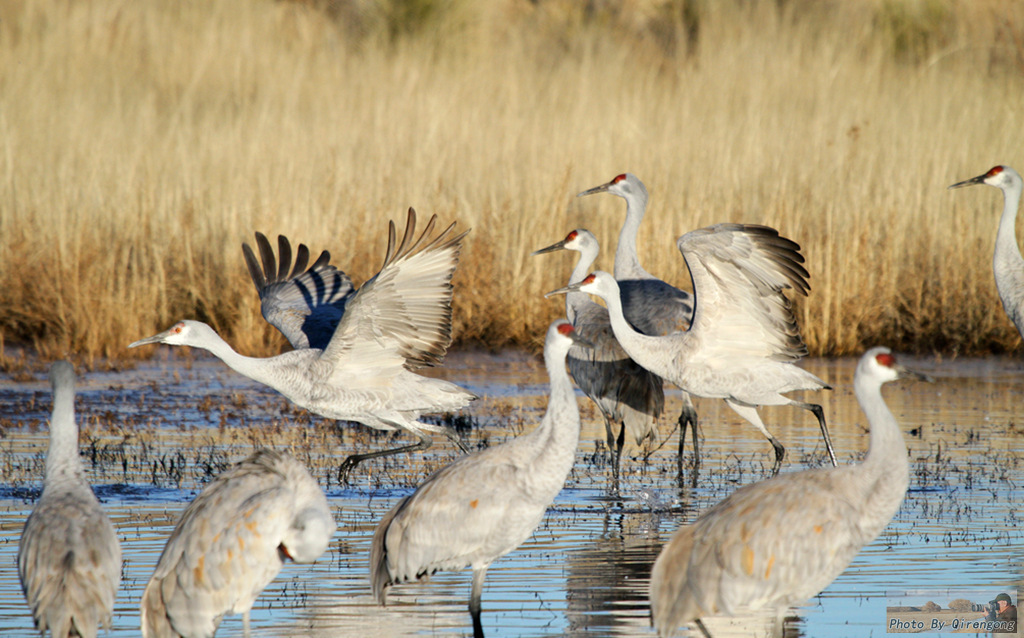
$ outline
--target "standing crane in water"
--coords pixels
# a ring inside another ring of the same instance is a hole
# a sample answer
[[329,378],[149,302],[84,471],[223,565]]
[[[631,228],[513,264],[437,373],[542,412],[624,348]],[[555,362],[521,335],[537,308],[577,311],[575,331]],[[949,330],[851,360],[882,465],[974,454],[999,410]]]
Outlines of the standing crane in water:
[[[577,197],[606,192],[625,199],[627,205],[626,216],[618,238],[614,263],[614,274],[619,286],[624,315],[629,323],[640,333],[651,336],[663,336],[683,333],[689,329],[694,309],[694,300],[691,295],[657,278],[643,268],[638,257],[637,244],[638,230],[646,211],[648,193],[644,184],[634,174],[626,173],[617,176],[609,182],[580,192]],[[694,448],[693,467],[693,482],[695,486],[700,460],[699,449],[698,416],[690,395],[683,391],[684,404],[678,420],[680,430],[678,464],[681,473],[686,430],[692,427],[692,439]]]
[[[566,316],[573,325],[576,332],[593,346],[573,346],[568,353],[568,369],[577,386],[595,403],[603,418],[608,449],[612,455],[613,491],[618,492],[621,456],[627,432],[637,445],[655,434],[658,419],[663,410],[664,396],[661,379],[632,361],[615,339],[607,311],[604,307],[594,302],[585,293],[573,292],[566,295]],[[569,279],[569,285],[580,282],[590,271],[600,249],[597,239],[590,231],[581,228],[572,231],[561,241],[531,253],[535,255],[562,250],[576,250],[580,256]],[[618,424],[617,434],[612,424]]]
[[566,368],[566,358],[572,344],[582,342],[568,321],[558,320],[550,325],[545,339],[544,360],[550,380],[550,397],[547,410],[538,427],[528,434],[460,458],[429,476],[414,492],[397,503],[381,520],[373,537],[370,560],[371,584],[375,599],[383,605],[391,585],[427,578],[437,570],[455,570],[470,566],[473,571],[469,608],[476,638],[484,636],[481,619],[481,595],[488,567],[497,559],[519,547],[532,533],[563,486],[573,465],[580,432],[578,406]]
[[51,365],[49,376],[54,396],[43,493],[25,524],[18,549],[17,564],[22,590],[31,608],[36,629],[43,635],[48,631],[53,638],[76,636],[95,638],[100,624],[109,630],[116,596],[121,577],[121,548],[113,526],[87,481],[78,450],[78,429],[74,412],[75,378],[71,363],[59,361]]
[[276,576],[287,559],[300,563],[312,563],[325,552],[336,527],[323,491],[302,464],[285,453],[263,449],[224,472],[206,486],[185,510],[170,537],[143,594],[140,607],[143,638],[211,638],[225,615],[242,613],[245,636],[250,636],[249,614],[255,599]]
[[882,384],[901,378],[930,379],[897,364],[889,349],[879,346],[864,353],[855,371],[854,392],[870,426],[870,448],[863,463],[784,474],[740,488],[701,515],[694,523],[681,527],[662,550],[652,569],[650,588],[652,622],[661,638],[671,636],[682,623],[694,623],[706,637],[710,635],[701,619],[711,616],[740,616],[764,610],[778,611],[778,623],[786,609],[819,593],[844,571],[860,549],[877,537],[899,509],[910,481],[907,451],[900,428],[881,395]]
[[453,223],[429,241],[437,216],[432,216],[421,236],[415,240],[416,212],[410,207],[404,236],[397,244],[395,224],[390,222],[386,255],[380,271],[355,292],[349,277],[329,264],[330,255],[325,251],[307,271],[309,252],[302,244],[293,267],[289,241],[279,237],[280,267],[265,236],[256,233],[263,268],[247,245],[243,246],[248,268],[260,295],[262,313],[290,342],[295,350],[265,359],[241,356],[206,323],[183,319],[165,332],[131,343],[129,348],[154,343],[205,348],[236,371],[273,388],[299,406],[326,418],[356,421],[381,431],[399,430],[418,437],[419,443],[348,456],[338,472],[342,480],[355,465],[367,459],[424,449],[433,443],[426,432],[442,432],[465,451],[456,434],[449,428],[418,421],[423,413],[457,411],[477,397],[452,383],[414,373],[417,368],[441,363],[451,341],[451,280],[465,232],[452,237]]
[[606,272],[591,273],[582,282],[548,293],[553,294],[578,290],[600,296],[606,303],[616,339],[635,362],[695,396],[724,399],[731,408],[760,431],[774,447],[775,459],[772,474],[778,473],[786,448],[768,431],[757,412],[758,405],[790,405],[806,409],[816,415],[832,465],[836,462],[821,405],[797,401],[783,395],[791,391],[829,389],[826,382],[793,364],[807,354],[789,300],[782,291],[790,287],[805,295],[809,288],[798,245],[767,226],[720,224],[683,235],[677,243],[693,279],[695,307],[692,325],[686,333],[650,337],[635,330],[624,317],[617,280]]
[[1007,166],[995,166],[984,174],[949,186],[950,190],[977,184],[985,184],[1001,189],[1004,197],[1004,206],[997,232],[993,261],[993,269],[998,292],[1005,311],[1021,335],[1024,336],[1024,259],[1016,242],[1015,225],[1024,182],[1019,174],[1013,169]]

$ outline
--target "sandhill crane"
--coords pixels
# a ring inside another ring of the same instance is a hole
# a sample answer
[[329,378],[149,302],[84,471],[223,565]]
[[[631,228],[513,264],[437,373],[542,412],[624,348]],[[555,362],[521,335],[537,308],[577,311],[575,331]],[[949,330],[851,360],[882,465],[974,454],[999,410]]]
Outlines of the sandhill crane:
[[547,331],[544,352],[545,365],[550,378],[550,397],[547,410],[538,427],[528,434],[459,459],[429,476],[414,492],[397,503],[380,521],[372,542],[370,565],[372,590],[378,602],[385,605],[388,588],[394,584],[425,578],[438,570],[455,570],[470,566],[473,570],[469,608],[476,638],[484,635],[481,620],[481,594],[487,570],[493,561],[517,548],[534,531],[563,485],[573,465],[580,429],[578,407],[566,367],[566,355],[574,342],[581,342],[568,321],[556,320]]
[[244,635],[249,636],[249,612],[257,596],[277,576],[286,558],[301,563],[312,563],[325,552],[336,527],[323,491],[302,464],[285,453],[266,449],[259,451],[221,474],[203,489],[185,510],[170,537],[143,594],[140,607],[142,633],[145,638],[207,638],[213,636],[225,615],[243,613]]
[[428,448],[432,441],[424,432],[442,432],[464,449],[451,429],[418,421],[421,414],[459,410],[476,397],[453,383],[416,374],[413,370],[441,362],[451,341],[451,281],[464,232],[451,237],[455,222],[428,242],[437,217],[432,216],[423,233],[415,241],[415,210],[409,209],[405,234],[396,248],[395,224],[390,221],[387,252],[381,269],[355,293],[347,276],[326,263],[331,259],[326,252],[304,273],[309,252],[303,245],[290,275],[290,246],[284,237],[279,237],[280,263],[279,270],[266,237],[257,234],[264,272],[246,245],[245,254],[250,273],[261,295],[263,315],[292,343],[294,350],[268,358],[246,357],[236,352],[210,326],[198,321],[182,320],[163,333],[131,343],[129,348],[154,343],[199,347],[211,352],[236,371],[273,388],[299,406],[326,418],[356,421],[379,430],[400,430],[418,437],[419,443],[347,457],[338,472],[341,479],[362,460]]
[[[591,343],[593,347],[573,346],[568,353],[568,368],[576,384],[597,406],[604,420],[607,445],[613,456],[613,490],[618,491],[619,468],[626,432],[638,445],[653,436],[664,405],[664,397],[661,379],[632,361],[615,339],[606,308],[592,301],[586,293],[574,292],[566,295],[566,316],[573,325],[576,333]],[[569,279],[569,284],[578,283],[589,273],[600,249],[597,239],[590,231],[581,228],[572,231],[561,241],[531,253],[535,255],[561,250],[575,250],[580,256]],[[613,423],[619,424],[618,433],[614,432]]]
[[112,524],[86,480],[78,449],[78,429],[74,412],[75,380],[72,365],[64,360],[51,365],[49,376],[54,395],[43,492],[23,530],[17,555],[18,572],[22,590],[32,610],[36,629],[43,635],[48,631],[55,638],[64,638],[70,635],[94,638],[101,623],[109,630],[121,573],[121,548]]
[[1024,184],[1020,175],[1013,169],[1007,166],[995,166],[985,174],[951,185],[950,190],[977,184],[986,184],[1001,189],[1004,197],[1004,206],[997,233],[993,262],[996,285],[1005,311],[1021,335],[1024,336],[1024,259],[1016,242],[1015,225],[1019,204]]
[[859,361],[854,378],[855,395],[871,426],[869,452],[862,463],[832,468],[820,468],[780,475],[739,489],[701,515],[695,522],[680,528],[662,550],[652,570],[650,589],[652,622],[661,637],[671,636],[682,623],[695,623],[705,635],[709,635],[700,618],[710,616],[737,616],[768,609],[782,612],[820,592],[846,568],[861,547],[875,539],[899,509],[910,481],[907,451],[898,424],[880,394],[883,383],[906,377],[928,380],[925,376],[901,367],[887,348],[877,347],[866,352]]
[[[580,192],[577,197],[606,192],[624,198],[627,204],[626,217],[618,238],[614,264],[614,275],[619,285],[624,316],[635,329],[645,335],[658,336],[681,333],[689,329],[693,313],[694,301],[691,295],[657,278],[644,269],[640,263],[637,248],[637,234],[646,210],[649,195],[645,186],[634,174],[626,173],[617,176],[609,182]],[[680,431],[678,464],[680,473],[687,426],[691,427],[694,449],[693,466],[695,471],[699,466],[698,416],[689,394],[683,392],[684,404],[678,420]],[[692,476],[696,484],[696,470]]]
[[764,426],[756,407],[766,405],[792,405],[811,411],[818,420],[831,462],[836,465],[822,407],[790,399],[782,394],[793,391],[828,389],[826,382],[793,364],[807,353],[784,289],[793,288],[805,295],[809,288],[798,245],[765,226],[721,224],[684,234],[676,243],[690,270],[695,292],[695,310],[691,327],[686,333],[650,337],[634,330],[623,315],[616,278],[604,272],[593,273],[579,283],[547,294],[578,290],[600,296],[607,304],[615,337],[634,361],[697,397],[723,398],[732,409],[753,425],[772,443],[776,455],[772,472],[777,474],[786,450]]

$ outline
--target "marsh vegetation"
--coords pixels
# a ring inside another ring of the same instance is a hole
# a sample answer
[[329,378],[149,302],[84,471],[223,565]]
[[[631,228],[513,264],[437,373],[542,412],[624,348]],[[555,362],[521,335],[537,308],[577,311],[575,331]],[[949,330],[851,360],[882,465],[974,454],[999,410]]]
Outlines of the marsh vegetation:
[[[383,257],[387,219],[400,219],[408,206],[472,228],[455,281],[454,328],[457,342],[537,347],[545,326],[562,308],[541,294],[565,283],[570,265],[528,255],[578,226],[589,227],[603,243],[602,267],[609,269],[623,210],[615,197],[576,199],[574,194],[628,170],[643,178],[653,196],[639,239],[648,270],[684,287],[689,284],[673,239],[685,231],[723,221],[769,224],[803,245],[813,290],[799,305],[803,334],[815,354],[853,354],[880,341],[903,350],[969,353],[1011,351],[1020,339],[1001,312],[990,270],[999,194],[987,191],[947,193],[945,186],[1002,163],[1019,165],[1024,79],[1024,4],[991,1],[883,0],[861,2],[652,0],[631,2],[400,0],[379,3],[345,0],[124,3],[43,0],[1,3],[0,49],[0,345],[29,345],[48,357],[79,354],[89,362],[126,355],[125,345],[185,317],[208,321],[241,351],[255,356],[279,351],[283,340],[261,320],[239,247],[256,230],[331,251],[335,262],[359,281],[373,273]],[[4,366],[16,371],[20,360],[5,348]]]

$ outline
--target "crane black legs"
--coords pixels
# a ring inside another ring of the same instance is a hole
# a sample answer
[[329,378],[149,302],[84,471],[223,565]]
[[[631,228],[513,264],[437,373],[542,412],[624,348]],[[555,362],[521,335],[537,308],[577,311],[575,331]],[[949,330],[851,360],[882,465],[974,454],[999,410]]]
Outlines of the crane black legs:
[[689,395],[684,393],[684,405],[678,418],[679,434],[679,444],[677,460],[678,481],[681,486],[684,472],[683,465],[683,456],[687,429],[692,427],[692,438],[694,451],[692,465],[691,487],[697,487],[698,472],[700,464],[698,421],[698,414]]
[[[338,472],[338,483],[346,483],[349,472],[361,462],[370,459],[427,449],[432,445],[432,439],[424,433],[405,428],[397,427],[402,431],[420,438],[418,443],[366,453],[349,455],[342,463]],[[457,433],[452,429],[446,427],[440,430],[446,436],[465,454],[469,451],[460,440]]]
[[484,634],[481,619],[481,601],[483,585],[486,575],[487,567],[473,569],[471,592],[469,607],[473,624],[474,638],[484,638]]

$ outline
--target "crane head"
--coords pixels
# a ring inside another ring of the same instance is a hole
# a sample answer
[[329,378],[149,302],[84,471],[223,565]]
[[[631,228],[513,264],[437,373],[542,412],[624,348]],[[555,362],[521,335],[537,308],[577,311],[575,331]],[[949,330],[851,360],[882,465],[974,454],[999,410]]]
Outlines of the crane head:
[[617,282],[611,274],[603,271],[596,271],[577,283],[545,293],[545,297],[549,297],[556,294],[564,294],[575,291],[583,292],[596,295],[607,301],[611,298],[618,298],[619,294],[619,290]]
[[211,328],[202,322],[187,320],[183,320],[174,324],[171,328],[153,336],[133,342],[127,347],[131,348],[154,343],[161,343],[171,345],[194,345],[204,332],[212,332]]
[[549,330],[548,340],[553,339],[555,335],[559,335],[563,338],[568,338],[572,345],[579,345],[584,347],[593,348],[593,344],[579,335],[572,324],[568,321],[564,319],[554,321]]
[[560,250],[574,250],[578,252],[583,252],[589,248],[600,249],[596,238],[590,231],[581,228],[572,231],[561,241],[541,249],[532,252],[531,256],[553,252]]
[[287,557],[297,563],[312,563],[325,552],[336,529],[336,525],[324,503],[311,505],[298,512],[285,532],[279,547],[282,557]]
[[578,193],[577,197],[606,192],[619,196],[627,200],[627,202],[634,201],[645,205],[648,198],[648,193],[642,181],[634,175],[630,173],[624,173],[617,176],[610,181],[606,183]]
[[997,165],[985,173],[976,177],[956,183],[947,188],[954,189],[979,184],[984,184],[1003,189],[1015,184],[1021,184],[1021,177],[1015,170],[1010,167],[1002,165]]
[[929,382],[934,380],[921,373],[911,370],[897,363],[897,359],[887,347],[875,347],[866,352],[859,363],[856,372],[856,376],[869,375],[877,380],[880,384],[899,379],[908,378]]

